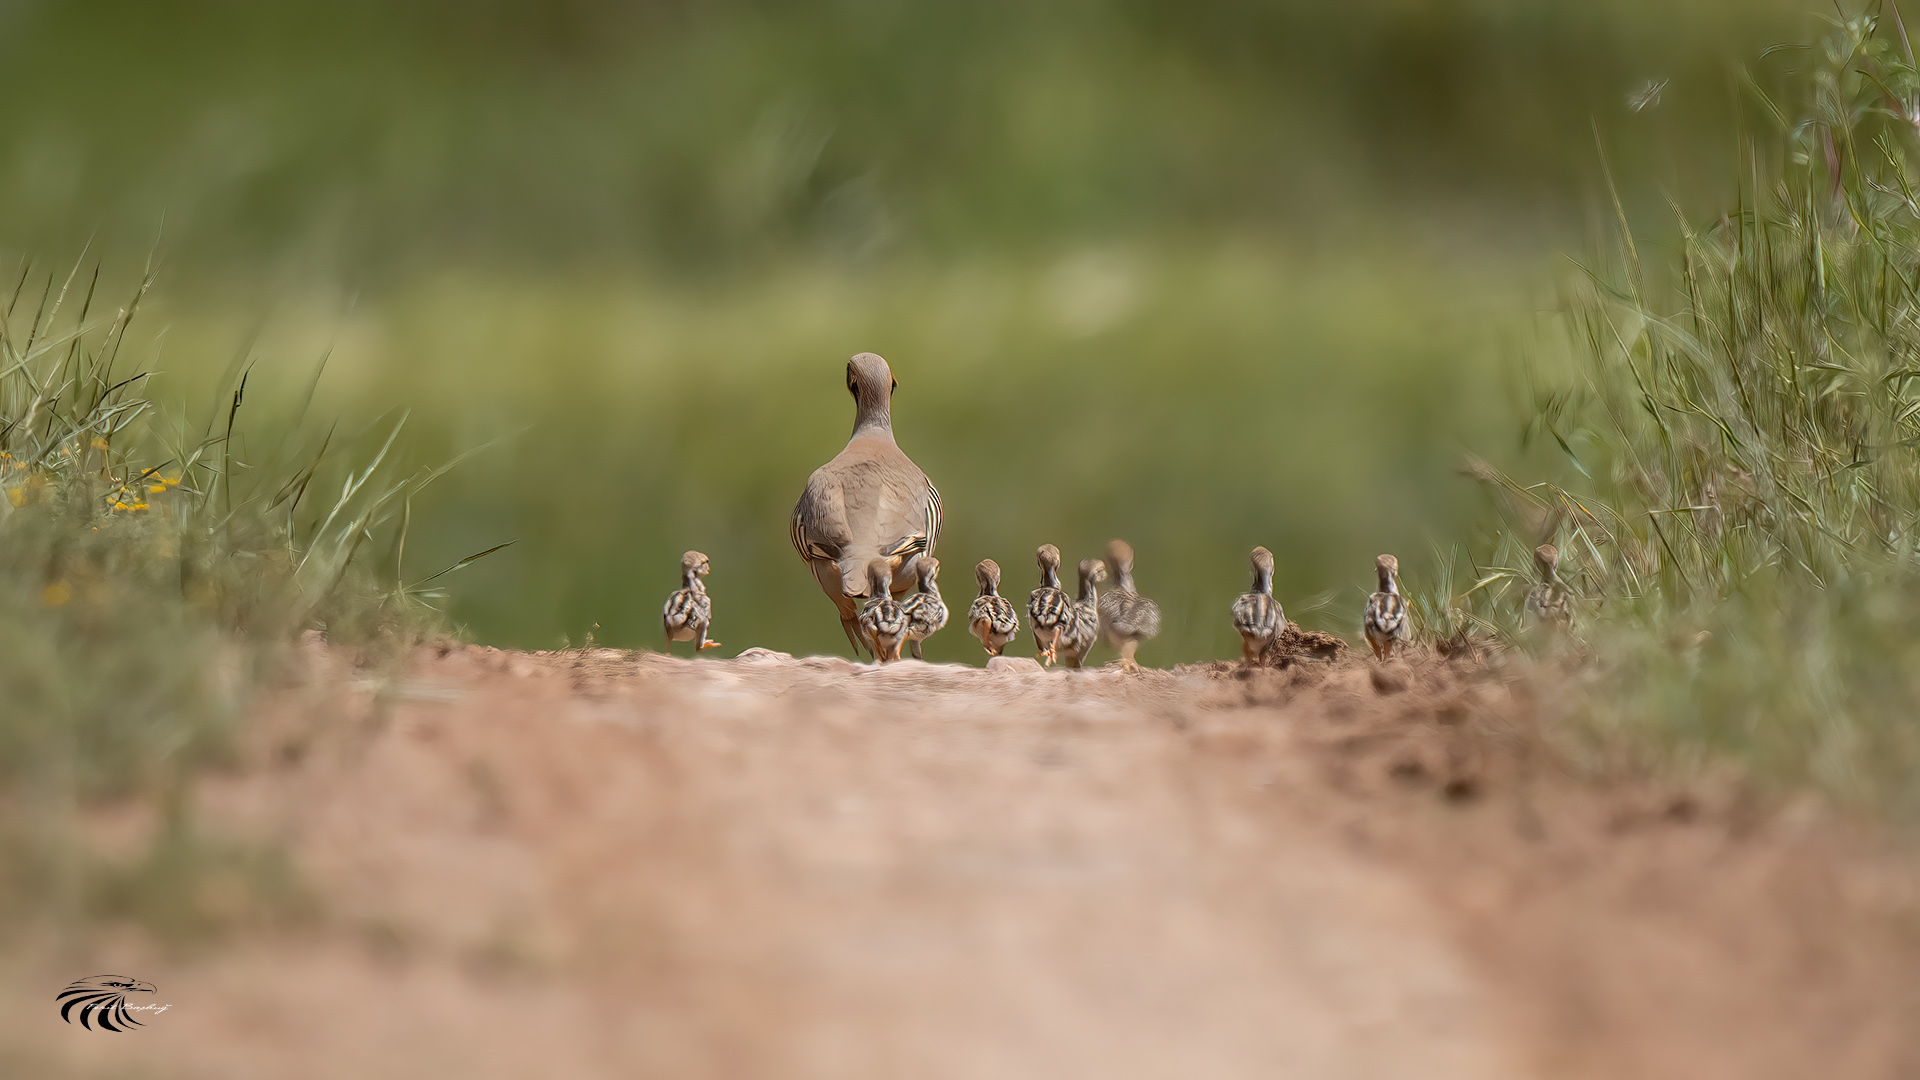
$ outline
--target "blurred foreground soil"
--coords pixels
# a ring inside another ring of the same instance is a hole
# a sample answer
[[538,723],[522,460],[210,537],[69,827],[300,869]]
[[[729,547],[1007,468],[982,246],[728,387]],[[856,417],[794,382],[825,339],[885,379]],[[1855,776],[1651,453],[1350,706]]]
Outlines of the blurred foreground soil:
[[[1227,663],[1148,673],[988,670],[907,662],[877,670],[826,657],[689,661],[603,650],[536,655],[462,646],[421,652],[400,684],[374,684],[316,646],[309,674],[265,704],[238,769],[206,781],[197,798],[208,827],[285,845],[313,902],[307,920],[185,949],[119,931],[14,957],[0,975],[0,1056],[31,1077],[354,1078],[1126,1078],[1888,1077],[1920,1075],[1920,881],[1910,860],[1816,806],[1764,807],[1732,785],[1690,789],[1574,778],[1539,739],[1526,690],[1472,664],[1425,658],[1380,671],[1352,657],[1242,673]],[[126,1035],[63,1025],[49,1002],[66,981],[102,971],[148,979],[171,1009]]]

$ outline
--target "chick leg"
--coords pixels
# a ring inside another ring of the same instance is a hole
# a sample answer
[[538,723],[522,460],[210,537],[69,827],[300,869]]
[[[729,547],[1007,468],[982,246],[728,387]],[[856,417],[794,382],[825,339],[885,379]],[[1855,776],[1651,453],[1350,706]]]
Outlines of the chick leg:
[[707,627],[702,626],[697,631],[695,652],[703,651],[707,649],[720,647],[721,643],[707,639]]
[[915,640],[910,643],[910,655],[916,660],[921,659],[921,646],[919,640]]
[[1051,665],[1060,662],[1059,651],[1061,632],[1058,626],[1050,629],[1046,644],[1046,664]]
[[1120,644],[1120,658],[1123,670],[1130,673],[1140,671],[1139,665],[1134,659],[1134,653],[1138,646],[1138,641],[1128,640]]

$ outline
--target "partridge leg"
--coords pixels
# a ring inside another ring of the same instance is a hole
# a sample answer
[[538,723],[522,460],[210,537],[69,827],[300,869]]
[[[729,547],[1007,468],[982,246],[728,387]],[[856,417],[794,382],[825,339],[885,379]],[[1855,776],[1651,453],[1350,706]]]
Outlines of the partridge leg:
[[698,631],[696,641],[696,653],[707,649],[720,647],[721,643],[707,639],[707,628],[701,627]]
[[910,655],[916,660],[921,659],[921,649],[920,642],[916,640],[910,643]]
[[858,630],[857,618],[842,618],[841,624],[848,639],[853,646],[856,660],[867,654],[868,650]]
[[1134,658],[1134,654],[1139,643],[1129,639],[1120,646],[1122,669],[1128,672],[1136,672],[1140,669]]

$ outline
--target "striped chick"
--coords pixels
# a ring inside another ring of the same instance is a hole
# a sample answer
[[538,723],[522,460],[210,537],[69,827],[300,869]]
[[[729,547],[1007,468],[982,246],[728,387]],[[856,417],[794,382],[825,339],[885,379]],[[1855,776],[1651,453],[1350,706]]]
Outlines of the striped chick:
[[1038,659],[1050,666],[1055,660],[1059,636],[1068,628],[1072,618],[1070,598],[1059,588],[1058,570],[1060,561],[1060,551],[1052,544],[1043,544],[1036,550],[1040,574],[1040,587],[1030,593],[1027,610]]
[[883,556],[871,560],[868,565],[869,596],[860,609],[857,620],[860,636],[879,664],[898,659],[908,630],[908,619],[903,605],[892,598],[888,590],[892,577],[891,562]]
[[1390,554],[1382,554],[1376,560],[1379,590],[1370,596],[1363,615],[1363,632],[1377,659],[1384,660],[1391,659],[1395,647],[1410,636],[1409,608],[1397,584],[1398,560]]
[[1256,663],[1286,623],[1285,616],[1272,591],[1274,560],[1269,550],[1262,546],[1251,549],[1250,560],[1253,576],[1251,590],[1237,598],[1232,607],[1233,623],[1243,642],[1243,662],[1250,666]]
[[695,641],[695,652],[720,646],[720,642],[708,640],[706,636],[711,620],[711,601],[700,579],[711,571],[708,557],[697,551],[686,551],[681,560],[682,587],[669,595],[662,609],[663,628],[666,641],[665,651],[670,652],[673,641]]
[[1137,671],[1139,667],[1133,656],[1141,642],[1157,636],[1160,626],[1160,614],[1155,602],[1136,593],[1133,577],[1133,551],[1127,543],[1116,539],[1107,546],[1107,561],[1112,569],[1114,584],[1101,599],[1099,606],[1101,632],[1110,646],[1119,652],[1123,670]]
[[968,629],[979,641],[989,657],[1001,655],[1007,643],[1017,635],[1019,624],[1017,613],[1012,603],[997,593],[1001,572],[996,562],[988,558],[977,564],[976,572],[979,594],[970,606],[968,613]]
[[1094,644],[1099,640],[1101,619],[1096,583],[1106,580],[1106,570],[1101,560],[1085,559],[1079,563],[1079,596],[1071,605],[1071,620],[1059,637],[1058,649],[1062,660],[1069,668],[1080,668]]
[[921,659],[920,643],[943,627],[948,619],[948,610],[939,593],[936,581],[939,565],[934,556],[922,554],[917,559],[917,579],[918,591],[901,604],[909,621],[906,637],[911,657]]
[[1535,560],[1540,580],[1530,591],[1525,603],[1525,611],[1531,624],[1550,633],[1557,633],[1570,629],[1573,621],[1572,591],[1559,579],[1557,571],[1559,554],[1555,546],[1544,544],[1534,549]]

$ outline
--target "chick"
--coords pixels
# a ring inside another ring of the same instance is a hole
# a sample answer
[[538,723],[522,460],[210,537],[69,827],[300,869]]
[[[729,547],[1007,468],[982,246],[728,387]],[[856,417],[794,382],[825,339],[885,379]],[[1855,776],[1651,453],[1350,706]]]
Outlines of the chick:
[[1050,665],[1055,661],[1058,638],[1071,622],[1071,601],[1059,587],[1058,571],[1061,555],[1055,545],[1043,544],[1037,550],[1037,560],[1040,571],[1040,587],[1030,593],[1027,610],[1038,657],[1044,664]]
[[1087,654],[1099,638],[1100,630],[1099,598],[1094,585],[1106,579],[1106,569],[1100,560],[1086,559],[1079,563],[1079,596],[1071,605],[1071,619],[1059,637],[1058,649],[1064,663],[1071,668],[1082,667]]
[[1249,556],[1253,575],[1251,591],[1243,594],[1234,602],[1232,609],[1233,623],[1243,641],[1243,662],[1249,665],[1255,664],[1286,623],[1285,616],[1272,591],[1274,560],[1269,550],[1262,546],[1253,548]]
[[1130,671],[1139,670],[1133,656],[1141,642],[1157,636],[1160,626],[1160,615],[1156,604],[1135,592],[1133,576],[1133,551],[1123,540],[1113,540],[1108,546],[1108,563],[1112,569],[1114,584],[1101,599],[1099,605],[1100,629],[1107,642],[1119,653],[1123,669]]
[[1558,578],[1557,569],[1560,554],[1553,545],[1543,544],[1535,549],[1534,556],[1540,580],[1527,595],[1524,611],[1532,624],[1552,632],[1560,632],[1571,628],[1573,619],[1572,591]]
[[888,590],[892,577],[891,561],[883,557],[876,557],[868,563],[869,597],[860,609],[857,620],[861,637],[879,663],[897,660],[908,630],[908,619],[903,605],[893,600]]
[[990,559],[981,561],[976,568],[976,578],[980,593],[970,606],[968,614],[969,630],[979,641],[989,656],[1000,656],[1007,643],[1017,635],[1019,623],[1016,611],[1011,601],[997,594],[1001,573],[997,563]]
[[708,557],[697,551],[686,551],[681,560],[682,587],[669,595],[662,609],[663,626],[666,642],[665,651],[670,652],[673,641],[696,641],[696,651],[720,646],[720,642],[708,640],[706,636],[711,620],[711,601],[700,579],[711,571]]
[[939,593],[936,581],[939,565],[933,556],[922,554],[917,559],[917,579],[918,591],[901,604],[908,618],[907,642],[912,658],[921,659],[920,643],[943,627],[948,619],[948,611]]
[[1400,593],[1397,581],[1398,560],[1390,554],[1382,554],[1376,560],[1379,591],[1370,596],[1363,617],[1363,632],[1377,659],[1390,659],[1397,644],[1405,641],[1410,633],[1408,604]]

